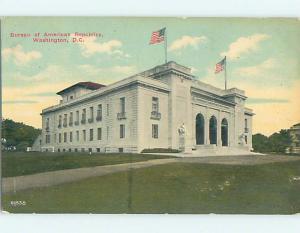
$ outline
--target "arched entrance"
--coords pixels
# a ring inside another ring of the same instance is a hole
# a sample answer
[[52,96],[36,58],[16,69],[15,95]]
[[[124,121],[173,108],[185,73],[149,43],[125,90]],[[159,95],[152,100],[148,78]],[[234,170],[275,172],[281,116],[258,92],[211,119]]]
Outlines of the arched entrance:
[[203,115],[199,113],[198,115],[197,113],[196,120],[196,130],[195,128],[196,136],[196,145],[203,145],[204,143],[204,119]]
[[228,146],[228,121],[224,118],[221,123],[221,134],[222,146]]
[[217,144],[217,120],[215,116],[213,116],[210,118],[209,125],[209,134],[210,144]]

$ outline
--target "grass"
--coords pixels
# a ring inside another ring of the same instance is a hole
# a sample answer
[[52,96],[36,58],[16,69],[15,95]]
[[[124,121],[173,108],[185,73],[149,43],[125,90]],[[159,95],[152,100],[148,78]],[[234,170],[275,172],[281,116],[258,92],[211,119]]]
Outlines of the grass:
[[[3,206],[6,211],[18,213],[145,213],[192,213],[205,214],[209,213],[228,214],[291,214],[300,212],[300,180],[292,178],[300,176],[300,161],[277,163],[250,166],[206,164],[175,163],[117,173],[104,176],[91,178],[77,182],[57,186],[21,191],[14,194],[3,195]],[[14,207],[10,205],[10,201],[25,201],[27,205]]]
[[29,153],[21,152],[4,152],[2,155],[2,177],[8,177],[25,175],[49,171],[77,168],[99,166],[125,163],[143,161],[154,159],[168,158],[168,156],[151,155],[139,154],[119,154],[97,154],[95,153],[91,155],[87,153],[51,153],[27,152]]

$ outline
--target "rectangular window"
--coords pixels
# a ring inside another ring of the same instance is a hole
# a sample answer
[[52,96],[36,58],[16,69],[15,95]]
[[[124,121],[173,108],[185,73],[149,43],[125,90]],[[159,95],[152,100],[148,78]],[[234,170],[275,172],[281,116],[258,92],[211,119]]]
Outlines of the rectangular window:
[[79,122],[79,111],[77,109],[76,114],[76,122]]
[[76,152],[78,152],[78,149],[76,148],[73,150]]
[[67,114],[64,114],[63,126],[66,127],[67,127]]
[[76,133],[76,140],[79,141],[79,130],[77,130]]
[[109,104],[107,104],[107,108],[106,115],[109,116]]
[[85,152],[85,149],[83,148],[81,148],[81,152]]
[[74,141],[73,140],[73,135],[71,131],[70,133],[70,142]]
[[94,112],[93,107],[90,107],[90,119],[93,119],[93,116]]
[[72,126],[73,124],[73,112],[70,112],[69,119],[69,126]]
[[46,131],[50,130],[49,129],[49,122],[50,122],[49,118],[46,118]]
[[121,97],[123,98],[120,98],[120,113],[125,113],[125,97]]
[[93,141],[93,129],[90,129],[89,133],[90,132],[89,136],[89,140],[92,141]]
[[97,120],[97,121],[101,121],[102,119],[102,104],[100,104],[98,105],[97,114],[97,118],[96,116]]
[[61,143],[62,139],[61,133],[59,133],[59,143]]
[[54,134],[54,142],[57,143],[57,134]]
[[102,139],[102,128],[98,128],[97,131],[97,139],[100,140]]
[[83,109],[82,112],[82,118],[81,123],[84,124],[86,123],[86,109]]
[[152,138],[158,138],[158,125],[156,124],[152,124]]
[[106,131],[107,135],[106,133],[107,139],[108,141],[109,135],[109,127],[107,125],[107,130]]
[[63,116],[59,115],[59,122],[58,127],[59,129],[62,125],[62,117]]
[[100,148],[97,148],[97,152],[99,153],[100,152]]
[[86,141],[86,130],[81,131],[83,132],[83,141]]
[[125,126],[126,125],[122,124],[120,126],[120,138],[125,138]]
[[152,97],[152,111],[155,112],[159,112],[159,99],[156,97]]
[[64,142],[67,142],[67,133],[65,131],[64,136]]

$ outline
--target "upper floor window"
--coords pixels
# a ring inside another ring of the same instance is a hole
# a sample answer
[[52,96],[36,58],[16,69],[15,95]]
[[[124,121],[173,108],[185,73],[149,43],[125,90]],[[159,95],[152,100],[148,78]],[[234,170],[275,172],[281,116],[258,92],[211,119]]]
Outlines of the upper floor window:
[[159,98],[155,97],[152,97],[152,104],[151,119],[158,120],[160,120],[161,116],[161,113],[159,111]]
[[97,110],[97,115],[96,119],[97,121],[101,121],[102,119],[102,104],[99,104]]
[[73,112],[70,112],[69,119],[69,126],[72,126],[73,124]]
[[157,112],[159,112],[159,99],[156,97],[152,97],[152,111]]
[[65,131],[64,136],[64,142],[67,142],[67,133]]
[[120,109],[118,113],[117,112],[117,117],[119,120],[124,119],[126,118],[125,111],[125,97],[121,97],[123,98],[120,98]]
[[83,109],[82,112],[82,118],[81,123],[84,124],[86,123],[86,109]]
[[120,98],[120,112],[123,113],[125,112],[125,97],[121,97],[123,98]]
[[58,127],[59,129],[62,125],[62,117],[63,116],[59,115],[59,122]]
[[70,135],[70,139],[69,139],[71,143],[73,140],[73,135],[71,131],[69,137]]
[[75,125],[79,125],[79,110],[76,111]]
[[46,130],[49,130],[49,120],[50,122],[49,118],[46,118]]
[[94,108],[92,107],[90,107],[89,120],[88,119],[89,123],[92,123],[94,119]]
[[65,127],[67,127],[67,114],[64,114],[63,125]]

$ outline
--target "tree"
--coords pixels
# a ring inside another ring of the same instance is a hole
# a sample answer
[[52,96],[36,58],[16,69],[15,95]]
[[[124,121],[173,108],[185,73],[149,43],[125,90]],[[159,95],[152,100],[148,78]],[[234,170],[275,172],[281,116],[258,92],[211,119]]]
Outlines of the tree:
[[290,146],[291,142],[291,138],[288,130],[282,129],[279,133],[277,132],[268,137],[266,136],[261,134],[257,134],[253,135],[252,140],[254,151],[259,152],[269,152],[284,153],[286,148]]
[[2,137],[6,139],[6,146],[16,146],[18,150],[18,147],[24,148],[26,142],[27,147],[28,146],[32,146],[33,143],[37,137],[41,134],[41,130],[25,124],[24,123],[16,122],[10,119],[5,119],[2,123]]

